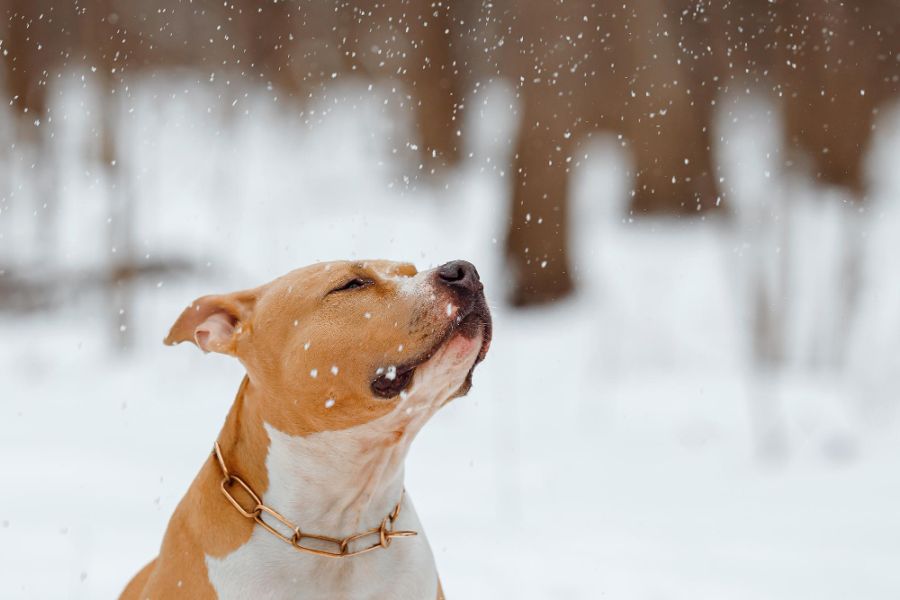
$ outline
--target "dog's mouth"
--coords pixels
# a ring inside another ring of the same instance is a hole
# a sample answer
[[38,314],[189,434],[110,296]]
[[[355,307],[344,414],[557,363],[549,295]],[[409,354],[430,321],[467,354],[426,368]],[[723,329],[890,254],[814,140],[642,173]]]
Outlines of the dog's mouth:
[[483,361],[489,349],[492,337],[492,319],[484,296],[480,293],[466,311],[460,311],[438,340],[428,351],[405,363],[398,366],[379,369],[371,383],[371,389],[376,396],[384,398],[394,398],[409,388],[417,368],[429,360],[445,345],[457,336],[461,336],[470,341],[481,335],[481,345],[477,355],[467,374],[463,384],[455,396],[466,394],[471,386],[472,375],[477,364]]

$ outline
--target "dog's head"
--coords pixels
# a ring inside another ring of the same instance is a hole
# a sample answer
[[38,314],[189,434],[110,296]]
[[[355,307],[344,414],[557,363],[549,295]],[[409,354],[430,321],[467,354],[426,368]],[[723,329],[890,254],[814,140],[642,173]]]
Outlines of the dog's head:
[[430,413],[447,401],[468,392],[474,367],[485,357],[491,338],[491,320],[479,275],[472,264],[458,260],[419,274],[412,264],[383,261],[326,262],[299,269],[258,288],[229,294],[200,297],[182,312],[164,342],[171,345],[189,340],[205,351],[235,355],[245,366],[252,385],[265,393],[267,418],[278,423],[280,429],[297,431],[345,429],[374,420],[401,407],[405,414]]

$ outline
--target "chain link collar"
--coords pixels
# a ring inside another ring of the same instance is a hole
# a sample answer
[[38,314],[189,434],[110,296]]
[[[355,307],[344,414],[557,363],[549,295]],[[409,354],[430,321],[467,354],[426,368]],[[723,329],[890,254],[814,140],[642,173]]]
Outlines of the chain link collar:
[[[299,527],[278,512],[262,503],[259,497],[244,480],[229,471],[226,465],[217,441],[213,449],[213,454],[223,475],[220,485],[221,492],[242,517],[252,520],[270,533],[299,551],[319,556],[344,558],[359,555],[380,548],[389,548],[393,537],[408,537],[418,535],[415,531],[398,531],[393,528],[401,509],[403,494],[391,513],[382,520],[380,526],[342,538],[338,538],[303,532]],[[317,540],[331,544],[336,547],[335,551],[312,548],[301,543],[304,538]],[[349,547],[350,543],[371,536],[378,536],[378,541],[364,548],[352,551]],[[232,494],[236,483],[251,500],[252,507],[248,509]],[[263,519],[264,514],[278,521],[292,533],[288,535],[272,526]]]

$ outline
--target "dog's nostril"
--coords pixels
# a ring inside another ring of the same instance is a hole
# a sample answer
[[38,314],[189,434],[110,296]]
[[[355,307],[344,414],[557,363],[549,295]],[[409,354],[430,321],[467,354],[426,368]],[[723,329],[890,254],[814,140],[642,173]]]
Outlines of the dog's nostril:
[[460,260],[449,262],[437,268],[437,275],[440,280],[448,284],[452,285],[472,287],[480,280],[477,271],[474,266],[470,262]]
[[449,283],[457,282],[465,277],[464,270],[455,264],[450,264],[441,269],[438,274],[441,279]]

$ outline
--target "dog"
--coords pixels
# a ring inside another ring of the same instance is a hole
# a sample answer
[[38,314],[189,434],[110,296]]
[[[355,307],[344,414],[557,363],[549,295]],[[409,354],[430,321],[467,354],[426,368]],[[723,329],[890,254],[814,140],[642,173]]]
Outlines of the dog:
[[168,524],[158,557],[143,568],[126,586],[121,599],[215,598],[388,599],[396,600],[444,598],[434,559],[408,494],[404,495],[404,459],[415,434],[442,405],[470,391],[474,367],[484,359],[491,342],[492,322],[477,269],[466,261],[454,261],[421,273],[412,264],[378,261],[320,263],[296,270],[256,289],[199,298],[183,311],[164,341],[169,346],[190,340],[204,351],[233,355],[247,371],[213,449]]

